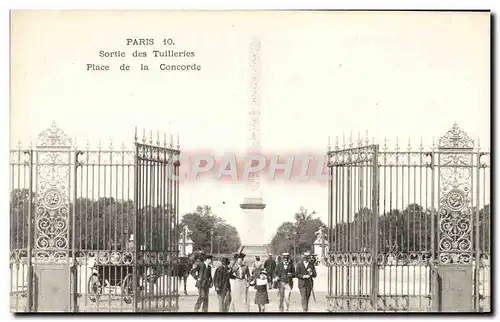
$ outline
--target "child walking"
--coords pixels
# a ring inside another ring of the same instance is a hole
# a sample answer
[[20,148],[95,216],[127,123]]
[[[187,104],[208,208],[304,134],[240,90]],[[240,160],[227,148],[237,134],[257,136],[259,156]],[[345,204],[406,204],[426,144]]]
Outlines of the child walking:
[[268,275],[265,271],[261,271],[257,279],[256,278],[255,289],[256,287],[255,303],[258,307],[259,308],[259,312],[264,312],[265,310],[265,304],[269,304],[269,300],[267,288],[268,280]]

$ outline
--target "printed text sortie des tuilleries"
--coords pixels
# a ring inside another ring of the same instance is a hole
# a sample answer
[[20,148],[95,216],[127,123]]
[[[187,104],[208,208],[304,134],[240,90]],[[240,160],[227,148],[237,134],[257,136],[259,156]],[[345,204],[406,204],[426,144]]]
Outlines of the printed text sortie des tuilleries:
[[[188,58],[195,57],[195,53],[191,51],[159,50],[152,50],[152,57],[159,58]],[[126,53],[120,50],[114,51],[106,51],[102,50],[98,53],[100,58],[116,58],[120,57],[122,58],[126,57]],[[147,52],[135,50],[132,54],[133,57],[148,57]]]

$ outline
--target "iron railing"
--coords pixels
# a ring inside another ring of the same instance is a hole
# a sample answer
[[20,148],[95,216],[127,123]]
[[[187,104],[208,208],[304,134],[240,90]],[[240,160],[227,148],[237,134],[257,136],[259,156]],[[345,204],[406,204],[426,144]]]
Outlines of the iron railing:
[[472,287],[471,296],[474,311],[490,311],[490,239],[490,174],[489,153],[481,152],[456,124],[441,140],[438,145],[427,151],[421,146],[417,149],[408,148],[391,151],[385,145],[379,152],[379,147],[366,141],[336,148],[329,153],[329,254],[325,263],[330,266],[328,282],[328,311],[439,311],[439,272],[433,264],[472,268],[473,276],[469,282]]
[[101,147],[77,149],[63,132],[54,125],[40,134],[37,146],[24,150],[20,147],[10,150],[11,222],[10,226],[11,238],[10,282],[11,311],[38,311],[44,304],[39,301],[44,291],[44,285],[37,278],[34,268],[63,265],[70,269],[56,280],[43,283],[62,283],[63,288],[69,285],[68,293],[60,298],[54,295],[53,302],[61,301],[60,311],[96,311],[100,312],[123,311],[174,311],[178,309],[178,281],[176,277],[176,266],[172,264],[178,256],[179,246],[178,218],[179,180],[173,180],[179,169],[179,148],[173,149],[173,142],[160,144],[159,139],[153,144],[152,135],[147,139],[144,134],[141,142],[136,138],[133,151],[123,146],[117,149],[111,145],[105,149]]

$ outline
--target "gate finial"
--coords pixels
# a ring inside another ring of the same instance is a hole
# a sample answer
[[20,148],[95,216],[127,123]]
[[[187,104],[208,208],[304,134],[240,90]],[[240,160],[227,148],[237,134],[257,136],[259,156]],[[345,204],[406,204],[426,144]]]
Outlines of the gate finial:
[[57,126],[55,121],[53,121],[50,127],[39,134],[37,140],[37,146],[46,147],[72,147],[72,139],[64,132],[59,128]]
[[456,121],[452,127],[446,134],[439,138],[438,143],[438,149],[443,150],[472,150],[474,147],[474,142],[458,125]]

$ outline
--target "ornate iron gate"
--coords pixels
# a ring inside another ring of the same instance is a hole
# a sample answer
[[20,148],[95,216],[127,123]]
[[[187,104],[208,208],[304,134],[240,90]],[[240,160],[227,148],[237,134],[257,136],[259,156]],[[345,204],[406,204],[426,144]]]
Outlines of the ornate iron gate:
[[455,124],[430,151],[424,151],[422,144],[415,150],[409,146],[404,152],[397,143],[396,151],[389,151],[386,144],[380,152],[378,146],[358,139],[357,147],[352,143],[328,152],[330,177],[329,186],[329,255],[324,264],[329,265],[327,305],[329,311],[490,311],[490,176],[489,153],[481,152],[479,147]]
[[77,149],[69,137],[53,123],[51,127],[40,134],[35,147],[23,151],[20,146],[10,152],[11,180],[11,271],[11,311],[98,311],[102,312],[121,311],[169,311],[178,309],[178,284],[173,263],[178,255],[178,209],[179,181],[174,177],[178,172],[179,145],[174,150],[172,137],[168,146],[165,137],[161,146],[159,137],[153,145],[152,133],[147,143],[145,133],[140,144],[136,136],[134,150],[127,150],[125,146],[91,149],[89,145],[83,149]]

